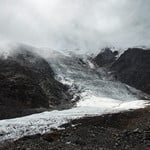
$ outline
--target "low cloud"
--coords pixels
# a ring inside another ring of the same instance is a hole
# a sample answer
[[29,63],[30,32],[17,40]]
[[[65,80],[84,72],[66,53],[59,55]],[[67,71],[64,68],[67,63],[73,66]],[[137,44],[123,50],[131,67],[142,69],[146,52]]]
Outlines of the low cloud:
[[92,0],[25,0],[0,0],[0,42],[17,42],[29,44],[39,47],[49,47],[53,49],[75,49],[77,48],[87,50],[95,50],[101,48],[105,46],[124,47],[138,46],[140,45],[149,47],[150,43],[150,19],[149,21],[150,16],[149,12],[150,8],[150,1],[148,0]]

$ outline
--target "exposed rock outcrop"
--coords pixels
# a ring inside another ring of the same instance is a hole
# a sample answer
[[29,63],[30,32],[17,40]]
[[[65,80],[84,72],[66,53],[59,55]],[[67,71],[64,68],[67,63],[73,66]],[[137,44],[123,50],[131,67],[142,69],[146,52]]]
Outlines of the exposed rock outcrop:
[[112,64],[116,59],[116,55],[118,55],[118,51],[116,51],[112,52],[110,48],[106,48],[101,51],[103,52],[101,52],[92,60],[100,67],[110,66],[110,64]]
[[72,97],[69,93],[68,91],[68,87],[55,80],[54,75],[54,73],[51,68],[49,64],[42,58],[36,54],[35,54],[24,49],[23,51],[19,51],[12,56],[8,56],[8,58],[5,58],[1,57],[0,60],[0,119],[16,117],[32,113],[34,113],[45,108],[48,108],[63,107],[63,105],[68,104]]
[[123,82],[131,86],[141,90],[149,94],[150,94],[150,50],[146,49],[136,48],[130,48],[122,54],[119,59],[115,61],[111,67],[111,70],[114,71],[115,77],[122,82]]

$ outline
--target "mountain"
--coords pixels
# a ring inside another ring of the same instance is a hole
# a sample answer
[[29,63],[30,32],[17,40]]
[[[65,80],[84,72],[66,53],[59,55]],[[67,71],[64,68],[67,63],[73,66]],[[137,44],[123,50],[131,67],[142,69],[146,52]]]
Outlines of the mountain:
[[38,55],[23,48],[20,48],[20,51],[18,51],[11,56],[6,57],[8,58],[1,57],[0,60],[0,119],[16,117],[42,111],[46,109],[61,108],[65,107],[65,104],[69,105],[69,102],[72,97],[68,91],[68,87],[57,81],[54,77],[54,73],[50,66],[48,62]]
[[[66,52],[47,52],[46,60],[35,53],[31,52],[32,48],[22,46],[18,48],[17,52],[0,58],[0,75],[1,79],[0,92],[1,101],[0,110],[1,118],[9,118],[32,114],[27,116],[12,119],[0,120],[0,143],[2,143],[1,149],[41,149],[80,149],[87,148],[96,149],[100,147],[104,149],[129,149],[141,146],[140,149],[145,149],[145,139],[148,144],[149,136],[147,132],[149,124],[149,106],[143,109],[135,110],[136,109],[145,107],[149,102],[150,96],[147,94],[128,85],[123,83],[119,77],[120,73],[125,72],[122,78],[126,78],[134,68],[141,72],[140,68],[137,68],[141,65],[143,76],[146,75],[149,69],[149,54],[144,54],[147,50],[129,49],[117,58],[117,52],[112,52],[111,49],[106,49],[99,54],[97,58],[97,62],[88,55],[84,56]],[[143,77],[143,83],[146,87],[149,82],[144,82],[145,77]],[[73,100],[79,96],[79,101],[77,102]],[[124,55],[129,51],[135,51],[130,54]],[[76,103],[75,107],[70,107],[74,105],[74,101]],[[62,126],[65,130],[59,130]],[[33,114],[37,112],[41,112],[43,113]],[[93,116],[103,115],[99,117],[95,117]],[[70,86],[63,85],[62,83],[69,85]],[[64,110],[61,108],[70,108]],[[100,65],[96,63],[100,61]],[[132,75],[136,75],[135,71]],[[42,111],[47,110],[49,111],[42,112]]]
[[149,49],[135,48],[130,48],[125,51],[121,56],[117,58],[116,56],[118,55],[117,51],[112,52],[110,48],[105,48],[92,60],[98,67],[104,67],[111,71],[115,79],[120,81],[128,85],[144,92],[148,94],[150,94],[150,51]]
[[134,48],[130,48],[126,51],[112,64],[111,69],[114,73],[116,78],[117,79],[131,86],[150,94],[150,50],[148,49]]

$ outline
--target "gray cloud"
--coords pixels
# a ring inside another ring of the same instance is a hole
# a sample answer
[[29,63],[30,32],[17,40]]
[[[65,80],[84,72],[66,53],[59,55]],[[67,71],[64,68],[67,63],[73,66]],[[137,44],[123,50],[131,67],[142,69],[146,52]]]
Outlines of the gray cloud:
[[91,0],[0,0],[0,42],[21,42],[31,44],[39,47],[42,46],[50,47],[56,49],[74,49],[78,48],[85,49],[97,49],[106,46],[127,47],[132,46],[143,45],[149,47],[150,43],[150,16],[149,12],[150,8],[150,1],[148,0]]

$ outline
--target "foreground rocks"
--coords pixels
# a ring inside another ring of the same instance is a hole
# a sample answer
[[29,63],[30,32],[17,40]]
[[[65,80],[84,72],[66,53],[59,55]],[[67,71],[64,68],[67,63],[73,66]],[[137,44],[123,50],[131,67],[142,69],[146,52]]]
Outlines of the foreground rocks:
[[139,48],[130,48],[122,54],[119,59],[114,62],[111,67],[111,70],[114,71],[114,72],[116,79],[120,80],[120,81],[125,83],[129,85],[145,92],[149,94],[150,94],[150,50],[146,49],[146,50]]
[[62,108],[66,106],[69,107],[69,102],[72,97],[68,91],[68,87],[55,80],[54,73],[51,68],[49,64],[42,58],[36,54],[28,51],[27,49],[20,47],[18,51],[12,55],[6,58],[1,56],[0,61],[0,119],[10,118],[15,117],[21,116],[33,113],[42,111],[46,109],[58,107]]
[[149,150],[150,146],[150,107],[147,108],[135,110],[134,111],[124,112],[113,114],[109,114],[101,116],[95,117],[91,117],[75,120],[70,122],[70,123],[62,126],[65,127],[65,130],[55,131],[51,133],[43,135],[37,135],[23,138],[15,142],[10,144],[8,143],[1,146],[1,150],[6,150],[4,149],[11,150],[51,150]]

